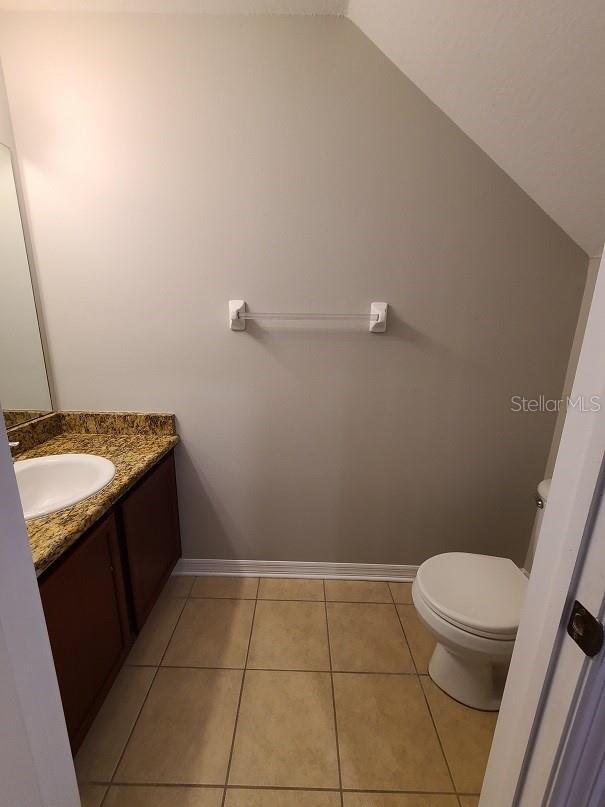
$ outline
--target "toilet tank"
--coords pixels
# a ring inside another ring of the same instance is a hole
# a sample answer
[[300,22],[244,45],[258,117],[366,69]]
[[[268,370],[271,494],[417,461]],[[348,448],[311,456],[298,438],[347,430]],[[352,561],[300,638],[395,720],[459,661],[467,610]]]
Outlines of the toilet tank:
[[536,503],[537,508],[527,554],[524,564],[524,569],[529,573],[531,570],[538,540],[544,513],[550,490],[551,479],[545,479],[539,483],[537,488]]

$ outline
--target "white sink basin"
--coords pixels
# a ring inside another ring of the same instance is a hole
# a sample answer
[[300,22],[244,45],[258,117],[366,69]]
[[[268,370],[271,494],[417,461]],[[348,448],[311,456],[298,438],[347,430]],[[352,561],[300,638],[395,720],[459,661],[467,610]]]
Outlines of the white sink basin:
[[96,493],[104,487],[113,479],[116,469],[111,461],[99,455],[75,454],[61,454],[16,461],[14,465],[25,520],[49,514],[70,506]]

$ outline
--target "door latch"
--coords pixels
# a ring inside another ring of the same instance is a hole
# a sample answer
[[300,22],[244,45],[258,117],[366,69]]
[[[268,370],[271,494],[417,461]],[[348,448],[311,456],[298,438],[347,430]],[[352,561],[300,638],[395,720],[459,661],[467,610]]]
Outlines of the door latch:
[[604,630],[602,624],[579,602],[575,600],[567,627],[567,632],[585,654],[590,657],[594,656],[602,649],[604,638]]

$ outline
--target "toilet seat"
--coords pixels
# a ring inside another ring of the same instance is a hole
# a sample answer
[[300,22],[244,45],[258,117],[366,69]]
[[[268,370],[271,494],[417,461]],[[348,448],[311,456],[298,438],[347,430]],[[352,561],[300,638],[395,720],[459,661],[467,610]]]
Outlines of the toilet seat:
[[488,639],[511,642],[515,639],[527,585],[527,578],[510,559],[467,553],[445,553],[430,558],[419,567],[416,579],[416,589],[425,604],[435,614],[464,632]]

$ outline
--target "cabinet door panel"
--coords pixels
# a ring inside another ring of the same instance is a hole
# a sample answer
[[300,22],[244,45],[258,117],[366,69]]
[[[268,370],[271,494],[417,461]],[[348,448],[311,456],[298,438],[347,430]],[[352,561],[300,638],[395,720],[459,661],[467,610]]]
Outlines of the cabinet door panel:
[[116,566],[119,561],[116,529],[114,516],[110,515],[78,543],[73,550],[58,563],[40,583],[40,591],[70,740],[75,749],[96,712],[99,700],[109,685],[122,660],[129,638],[121,572]]
[[124,500],[121,507],[123,531],[128,563],[136,628],[141,628],[159,593],[181,553],[174,458],[171,452]]

